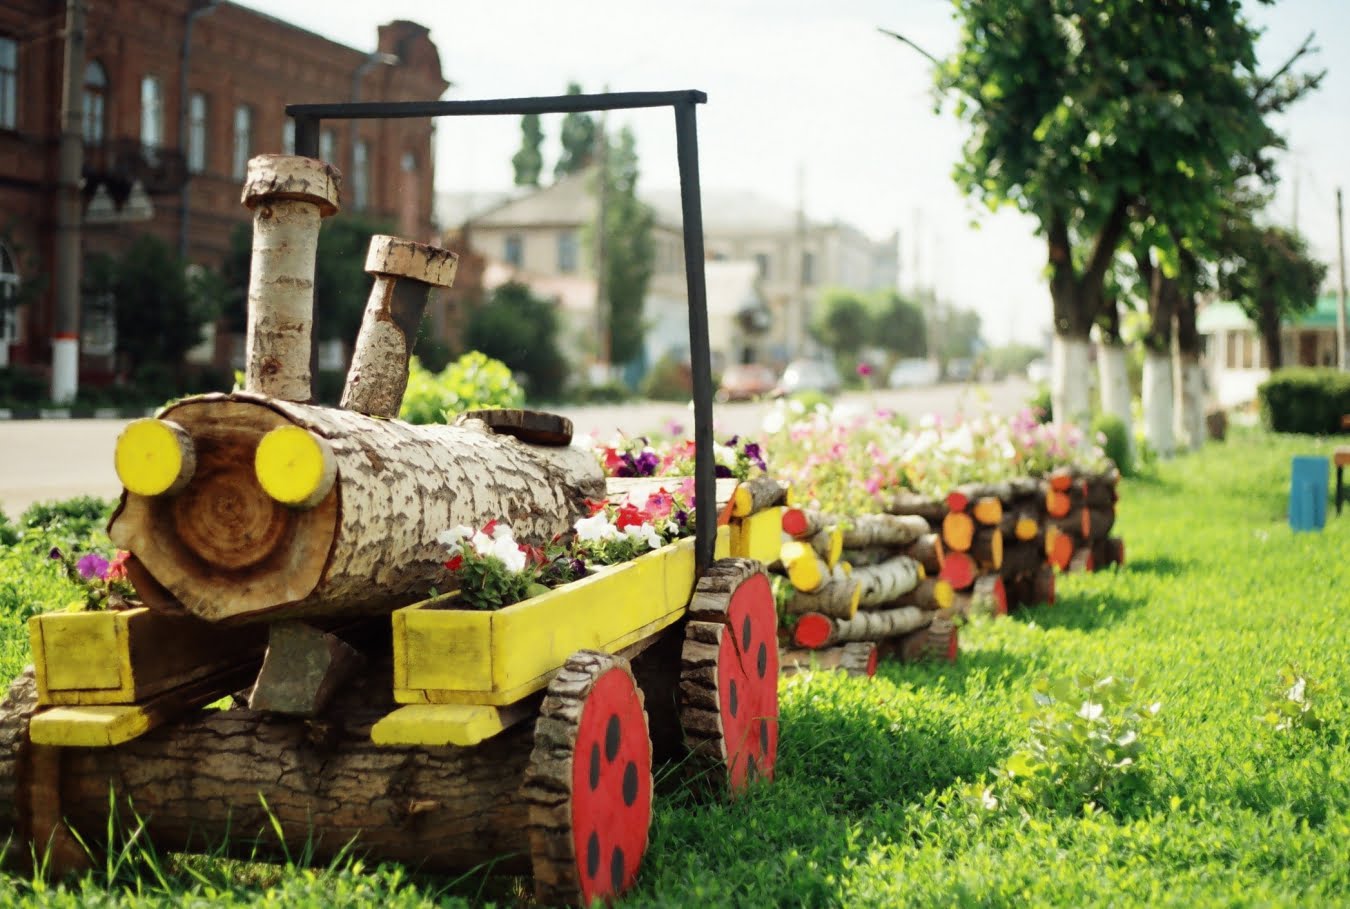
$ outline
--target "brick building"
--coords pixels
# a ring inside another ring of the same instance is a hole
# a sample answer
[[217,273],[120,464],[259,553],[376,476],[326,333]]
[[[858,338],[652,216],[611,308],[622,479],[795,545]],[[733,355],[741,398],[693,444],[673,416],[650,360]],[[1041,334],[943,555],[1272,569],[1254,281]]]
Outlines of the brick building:
[[[302,28],[233,3],[198,0],[86,0],[85,59],[82,71],[84,114],[82,255],[121,252],[139,233],[154,233],[180,251],[190,263],[214,268],[222,261],[233,226],[249,218],[239,199],[245,163],[255,154],[293,150],[293,129],[283,110],[286,103],[364,100],[435,100],[446,91],[439,55],[424,26],[402,20],[380,26],[372,53],[338,44]],[[41,366],[49,361],[52,320],[61,89],[63,83],[67,0],[8,0],[0,6],[0,294],[23,303],[0,316],[0,361]],[[320,155],[343,171],[343,211],[358,211],[388,222],[400,236],[434,241],[432,124],[430,119],[324,123]],[[86,370],[106,342],[107,316],[87,299],[80,323]],[[216,358],[228,358],[226,345],[220,344]]]

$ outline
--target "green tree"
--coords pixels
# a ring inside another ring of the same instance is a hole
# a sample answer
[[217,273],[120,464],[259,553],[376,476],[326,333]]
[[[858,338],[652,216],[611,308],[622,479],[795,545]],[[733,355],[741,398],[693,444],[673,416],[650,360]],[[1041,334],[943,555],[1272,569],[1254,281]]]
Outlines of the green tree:
[[560,391],[567,378],[568,366],[558,347],[558,320],[555,304],[534,296],[526,285],[513,282],[497,287],[483,305],[475,309],[465,333],[466,345],[506,364],[513,373],[523,376],[530,396],[537,399]]
[[515,185],[520,186],[538,187],[543,166],[543,161],[541,148],[544,138],[539,114],[527,114],[522,117],[521,122],[522,135],[520,148],[512,159]]
[[1223,245],[1227,254],[1220,260],[1219,287],[1224,295],[1238,304],[1258,328],[1266,347],[1269,364],[1273,370],[1283,366],[1280,333],[1282,321],[1313,309],[1327,270],[1326,265],[1311,258],[1305,241],[1294,232],[1279,226],[1259,226],[1248,217],[1239,216],[1225,226]]
[[[392,230],[386,223],[355,214],[344,213],[325,220],[320,230],[316,256],[314,285],[315,319],[319,340],[339,340],[349,345],[355,343],[373,279],[363,269],[371,237],[377,234],[388,234]],[[231,331],[242,332],[246,327],[247,293],[251,260],[252,224],[246,222],[237,226],[231,234],[229,249],[221,270],[226,313]]]
[[87,290],[95,295],[107,294],[112,296],[117,329],[116,354],[129,373],[136,375],[148,367],[156,367],[181,377],[185,354],[204,339],[204,326],[218,314],[203,286],[189,277],[185,263],[168,244],[152,235],[146,234],[136,238],[120,259],[103,255],[91,257],[85,280]]
[[[1195,0],[953,0],[962,35],[957,51],[939,67],[938,83],[971,131],[954,174],[960,188],[994,208],[1010,204],[1033,216],[1046,239],[1054,328],[1062,351],[1076,350],[1074,366],[1085,368],[1089,331],[1102,308],[1107,274],[1128,227],[1132,207],[1145,197],[1163,225],[1194,224],[1236,178],[1238,161],[1270,144],[1270,133],[1248,88],[1255,68],[1255,33],[1234,1]],[[1056,389],[1056,412],[1076,416],[1087,411],[1087,376],[1065,377],[1067,383]]]
[[[634,133],[625,126],[615,140],[607,140],[607,151],[599,174],[603,219],[603,253],[598,256],[602,273],[600,277],[606,308],[610,363],[630,363],[640,355],[647,326],[644,317],[644,304],[654,267],[655,247],[653,236],[654,212],[638,198],[639,163]],[[593,242],[597,236],[593,228],[590,233]]]
[[972,358],[981,346],[982,319],[975,310],[949,307],[939,307],[935,319],[937,325],[934,331],[937,342],[937,354],[945,369],[945,364],[951,360]]
[[[598,126],[592,114],[583,112],[574,112],[564,115],[560,137],[561,153],[554,170],[555,179],[581,171],[594,161],[597,149]],[[582,94],[581,86],[575,83],[568,83],[567,95]]]
[[927,354],[928,341],[926,320],[921,306],[916,302],[906,299],[894,290],[878,292],[870,301],[873,318],[873,330],[870,337],[873,343],[898,357],[918,357]]
[[[856,361],[861,351],[873,338],[875,322],[872,309],[865,297],[854,290],[839,288],[829,288],[822,293],[810,329],[813,336],[820,343],[833,352],[840,365],[848,365],[849,361]],[[852,374],[852,368],[840,371],[848,375]]]

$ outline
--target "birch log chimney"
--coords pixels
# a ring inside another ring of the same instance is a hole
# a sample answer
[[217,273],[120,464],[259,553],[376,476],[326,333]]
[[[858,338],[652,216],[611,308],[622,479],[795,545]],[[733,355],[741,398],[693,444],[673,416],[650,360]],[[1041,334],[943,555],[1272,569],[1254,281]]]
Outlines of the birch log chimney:
[[337,170],[324,162],[300,156],[262,155],[249,160],[242,201],[253,213],[253,241],[248,298],[248,318],[246,348],[246,390],[293,402],[308,402],[312,398],[310,364],[315,259],[321,219],[337,213],[341,177]]
[[452,286],[459,257],[450,251],[390,236],[376,235],[371,240],[365,268],[375,279],[367,304],[341,401],[341,408],[369,415],[390,418],[397,417],[408,380],[409,359],[425,309],[439,288]]

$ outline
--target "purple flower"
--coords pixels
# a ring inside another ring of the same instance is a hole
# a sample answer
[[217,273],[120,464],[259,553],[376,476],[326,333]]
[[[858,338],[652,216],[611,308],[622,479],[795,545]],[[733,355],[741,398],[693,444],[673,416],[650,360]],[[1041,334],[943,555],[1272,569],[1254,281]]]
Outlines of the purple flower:
[[652,449],[645,449],[638,456],[636,460],[636,466],[639,471],[639,476],[649,477],[655,475],[660,465],[660,457]]
[[96,579],[103,579],[107,571],[109,564],[107,559],[96,553],[89,553],[80,558],[76,566],[78,572],[85,580]]
[[53,560],[59,560],[63,559],[63,554],[59,547],[52,547],[49,552],[48,557]]
[[715,466],[715,477],[720,478],[730,478],[734,476],[731,468],[721,464]]
[[767,472],[767,468],[765,460],[763,459],[761,447],[757,443],[751,442],[745,445],[743,454],[761,470]]

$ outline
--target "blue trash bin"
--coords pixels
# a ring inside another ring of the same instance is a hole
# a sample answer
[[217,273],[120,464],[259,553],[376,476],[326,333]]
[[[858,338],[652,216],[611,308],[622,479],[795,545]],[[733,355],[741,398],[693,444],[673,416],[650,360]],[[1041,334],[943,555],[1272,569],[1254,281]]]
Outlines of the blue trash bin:
[[1294,531],[1322,530],[1325,524],[1328,496],[1329,458],[1321,456],[1295,456],[1292,463],[1289,509],[1289,524]]

